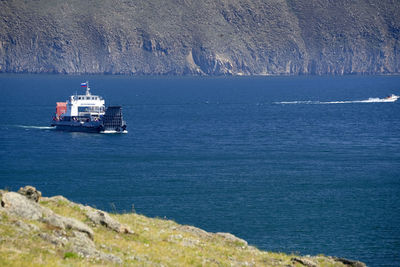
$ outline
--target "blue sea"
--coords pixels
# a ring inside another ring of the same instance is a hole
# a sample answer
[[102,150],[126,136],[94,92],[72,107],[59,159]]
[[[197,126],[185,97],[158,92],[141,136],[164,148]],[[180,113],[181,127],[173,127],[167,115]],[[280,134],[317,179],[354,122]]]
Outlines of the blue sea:
[[[1,74],[0,79],[0,188],[14,190],[26,185],[32,185],[38,188],[44,196],[63,195],[71,200],[113,212],[130,212],[133,204],[136,212],[152,217],[172,219],[179,223],[193,225],[212,232],[230,232],[263,250],[308,255],[324,254],[359,260],[371,266],[400,266],[400,100],[393,103],[381,102],[389,94],[400,95],[400,76],[244,77],[142,77],[108,76],[20,75]],[[64,101],[75,92],[84,93],[79,84],[89,80],[92,93],[104,96],[107,105],[122,105],[125,119],[128,125],[128,134],[95,134],[60,132],[49,128],[56,101]]]

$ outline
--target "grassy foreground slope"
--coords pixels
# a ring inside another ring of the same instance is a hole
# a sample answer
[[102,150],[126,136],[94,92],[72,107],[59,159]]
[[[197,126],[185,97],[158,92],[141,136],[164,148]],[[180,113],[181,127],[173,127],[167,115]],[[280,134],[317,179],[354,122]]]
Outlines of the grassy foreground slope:
[[133,213],[129,214],[111,214],[86,206],[71,202],[60,196],[32,199],[32,187],[28,194],[0,191],[1,200],[0,217],[0,266],[89,266],[109,265],[170,266],[327,266],[366,266],[359,262],[323,256],[307,257],[262,251],[250,245],[245,241],[227,233],[209,233],[192,226],[180,225],[172,221],[147,217]]

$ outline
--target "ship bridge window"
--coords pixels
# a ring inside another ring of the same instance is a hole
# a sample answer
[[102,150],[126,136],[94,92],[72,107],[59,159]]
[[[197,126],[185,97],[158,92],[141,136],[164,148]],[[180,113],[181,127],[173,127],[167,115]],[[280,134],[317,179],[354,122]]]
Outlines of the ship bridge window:
[[89,107],[78,107],[78,112],[89,112]]
[[96,113],[100,113],[98,112],[103,111],[103,107],[93,106],[80,106],[82,107],[78,107],[78,112],[84,112],[82,113],[88,112],[92,113],[92,112]]

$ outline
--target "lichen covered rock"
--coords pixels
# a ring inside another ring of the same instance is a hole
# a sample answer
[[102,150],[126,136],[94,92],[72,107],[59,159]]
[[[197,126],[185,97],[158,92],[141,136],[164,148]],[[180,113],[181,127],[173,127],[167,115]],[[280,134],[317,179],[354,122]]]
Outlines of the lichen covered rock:
[[122,224],[110,217],[110,215],[106,212],[88,207],[86,207],[86,214],[89,219],[93,222],[98,225],[101,225],[111,229],[119,233],[133,234],[134,232],[127,226]]
[[19,194],[23,195],[29,199],[34,201],[37,202],[38,202],[42,195],[40,191],[38,191],[35,187],[31,186],[24,186],[26,187],[21,187],[18,191]]

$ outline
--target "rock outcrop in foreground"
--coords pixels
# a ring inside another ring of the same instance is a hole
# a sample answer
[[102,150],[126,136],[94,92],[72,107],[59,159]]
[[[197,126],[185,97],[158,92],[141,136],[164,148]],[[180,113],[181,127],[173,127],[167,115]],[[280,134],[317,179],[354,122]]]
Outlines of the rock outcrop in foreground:
[[0,210],[0,266],[28,266],[124,265],[161,266],[278,266],[366,266],[361,262],[325,256],[305,257],[265,252],[248,245],[247,242],[229,233],[209,233],[192,226],[184,226],[168,220],[154,219],[135,214],[112,214],[86,206],[72,202],[61,196],[49,197],[41,197],[41,193],[33,187],[28,186],[20,189],[18,193],[0,190],[1,205]]
[[148,0],[144,1],[122,0],[80,0],[50,1],[1,0],[0,5],[0,72],[61,73],[75,74],[81,73],[135,74],[263,75],[288,74],[388,74],[400,73],[400,1],[386,0],[357,1],[337,0],[200,0]]

